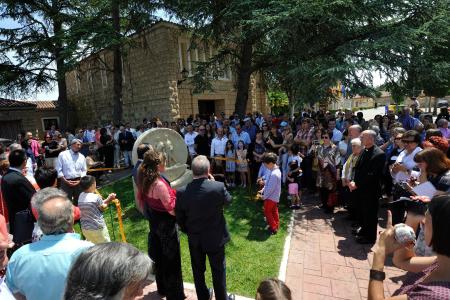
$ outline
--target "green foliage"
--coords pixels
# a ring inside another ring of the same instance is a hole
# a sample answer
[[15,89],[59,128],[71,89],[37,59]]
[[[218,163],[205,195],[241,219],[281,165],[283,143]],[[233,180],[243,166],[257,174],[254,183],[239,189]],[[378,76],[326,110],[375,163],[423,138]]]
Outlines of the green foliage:
[[[262,202],[255,202],[251,200],[247,189],[237,189],[232,192],[233,202],[224,211],[231,237],[231,241],[226,245],[227,275],[227,284],[229,292],[233,292],[244,296],[253,297],[260,280],[270,277],[277,277],[283,251],[284,241],[287,234],[287,226],[290,220],[291,212],[283,202],[279,205],[281,225],[278,235],[271,236],[266,232],[263,216]],[[135,208],[133,190],[130,177],[101,189],[101,193],[105,196],[114,191],[120,200],[123,211],[123,218],[127,241],[134,245],[142,251],[147,252],[147,243],[148,223]],[[183,281],[188,282],[193,282],[187,238],[185,234],[180,234],[180,240],[182,259]],[[105,211],[104,216],[107,223],[111,238],[113,240],[113,229],[111,225],[111,218],[109,210],[112,210],[116,241],[121,241],[117,230],[118,226],[115,209],[111,208]],[[211,273],[208,265],[206,277],[208,286],[212,286]]]
[[269,104],[272,110],[275,114],[278,114],[282,112],[286,112],[288,110],[289,104],[289,100],[285,92],[277,90],[272,90],[274,91],[268,91],[268,98]]

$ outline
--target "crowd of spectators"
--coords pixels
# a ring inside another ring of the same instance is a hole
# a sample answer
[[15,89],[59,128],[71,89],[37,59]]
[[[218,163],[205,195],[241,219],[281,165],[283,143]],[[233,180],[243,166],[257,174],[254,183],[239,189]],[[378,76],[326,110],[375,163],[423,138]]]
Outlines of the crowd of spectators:
[[[316,195],[324,212],[331,215],[338,209],[345,209],[357,243],[377,245],[369,285],[369,299],[383,299],[384,261],[387,255],[394,254],[394,263],[400,268],[417,274],[412,281],[407,281],[395,295],[401,299],[450,299],[450,231],[450,176],[448,112],[445,107],[435,119],[412,106],[403,108],[398,114],[391,111],[366,121],[363,112],[341,111],[336,112],[303,110],[291,117],[286,114],[277,116],[254,113],[242,117],[236,114],[230,115],[195,116],[168,123],[158,119],[146,120],[133,129],[128,122],[119,126],[89,127],[63,133],[52,127],[46,133],[42,143],[30,133],[20,134],[16,142],[0,152],[2,176],[3,213],[9,217],[9,232],[13,237],[12,241],[1,229],[0,244],[5,250],[15,244],[5,282],[16,297],[24,296],[31,299],[40,293],[52,293],[45,299],[56,299],[53,295],[73,299],[88,299],[86,295],[103,295],[111,280],[105,273],[106,283],[98,287],[98,291],[78,291],[83,284],[83,270],[88,269],[87,274],[98,272],[98,259],[107,261],[102,251],[117,252],[118,256],[131,256],[139,263],[149,265],[132,247],[126,249],[113,243],[93,247],[71,236],[74,219],[78,213],[87,234],[95,226],[93,243],[110,241],[100,210],[113,199],[114,194],[104,200],[95,196],[95,178],[86,176],[92,168],[102,166],[109,170],[132,167],[131,153],[135,140],[146,131],[153,128],[170,128],[179,133],[184,140],[189,154],[188,165],[197,157],[207,157],[211,164],[210,173],[223,181],[227,189],[248,188],[250,193],[260,190],[264,201],[264,209],[269,232],[275,235],[279,225],[278,212],[273,209],[281,205],[287,205],[294,210],[302,209],[302,196]],[[71,243],[70,248],[81,253],[80,248],[91,248],[83,253],[69,269],[77,255],[66,254],[65,263],[49,270],[42,269],[43,273],[53,273],[45,280],[63,280],[59,290],[36,291],[39,287],[26,285],[36,281],[36,264],[47,264],[44,248],[57,250],[64,243]],[[136,293],[146,280],[149,269],[137,271],[131,263],[128,267],[118,263],[115,267],[136,273],[136,281],[123,281],[121,288],[113,290],[117,294]],[[269,280],[260,284],[256,299],[270,299],[269,293],[280,295],[276,299],[290,299],[290,292],[279,281]],[[416,236],[416,243],[405,245],[395,239],[395,225],[402,223],[411,226]],[[279,197],[279,191],[271,190],[277,197],[268,196],[268,185],[272,187],[273,176],[279,178],[287,192],[287,197]],[[379,237],[378,226],[379,208],[388,206],[387,228]],[[58,177],[63,194],[56,188],[41,186],[37,182],[53,181],[42,177],[42,173]],[[35,218],[42,235],[31,245],[31,231],[36,229],[33,225]],[[83,221],[83,212],[93,217]],[[76,206],[81,198],[80,209]],[[68,286],[64,289],[66,277]]]

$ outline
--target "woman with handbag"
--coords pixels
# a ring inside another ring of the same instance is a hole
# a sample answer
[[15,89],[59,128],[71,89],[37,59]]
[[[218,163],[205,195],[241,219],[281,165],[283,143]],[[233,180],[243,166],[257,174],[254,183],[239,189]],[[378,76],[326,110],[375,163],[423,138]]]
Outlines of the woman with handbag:
[[340,176],[340,155],[338,147],[331,142],[333,132],[324,131],[321,136],[324,144],[317,146],[317,156],[319,169],[317,179],[317,186],[319,189],[319,195],[322,205],[322,207],[326,213],[332,213],[337,203],[336,187]]
[[[390,171],[394,182],[393,197],[394,201],[404,196],[412,196],[402,185],[404,182],[408,182],[413,174],[413,169],[417,168],[416,162],[414,160],[415,155],[423,149],[419,147],[420,143],[420,136],[418,132],[413,130],[409,130],[404,133],[401,140],[404,146],[404,150],[399,154],[395,162],[391,166]],[[406,206],[404,202],[396,202],[391,204],[391,208],[393,220],[393,225],[403,222],[405,218]]]

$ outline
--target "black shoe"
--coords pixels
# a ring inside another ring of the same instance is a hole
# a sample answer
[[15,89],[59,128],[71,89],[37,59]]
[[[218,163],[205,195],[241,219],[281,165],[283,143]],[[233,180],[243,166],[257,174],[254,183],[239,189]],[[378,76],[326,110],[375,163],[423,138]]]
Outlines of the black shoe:
[[353,228],[357,228],[361,226],[356,222],[352,223],[351,226]]
[[357,235],[361,232],[361,227],[356,227],[358,228],[353,228],[352,230],[352,234],[356,236]]
[[375,241],[367,239],[367,238],[363,236],[360,236],[356,238],[356,242],[360,244],[374,244],[375,242]]
[[210,297],[209,295],[209,300],[212,300],[213,298],[213,288],[208,288],[208,290]]
[[273,230],[269,228],[269,230],[268,230],[270,235],[276,235],[277,234],[277,230]]
[[233,294],[229,294],[227,300],[235,300],[235,295]]

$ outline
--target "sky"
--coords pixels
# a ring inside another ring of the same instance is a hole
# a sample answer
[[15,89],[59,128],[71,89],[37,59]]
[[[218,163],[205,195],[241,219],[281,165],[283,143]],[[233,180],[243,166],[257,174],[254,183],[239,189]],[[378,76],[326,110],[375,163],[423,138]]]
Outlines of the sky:
[[[56,85],[46,91],[42,92],[38,92],[27,96],[20,100],[57,100],[58,96],[58,93]],[[9,19],[2,19],[0,22],[0,28],[13,28],[17,25],[15,22]],[[384,77],[379,73],[373,73],[373,85],[378,86],[384,83]],[[170,18],[163,10],[159,10],[155,13],[157,17],[167,20],[170,20]],[[4,97],[8,97],[8,95],[0,95]]]

